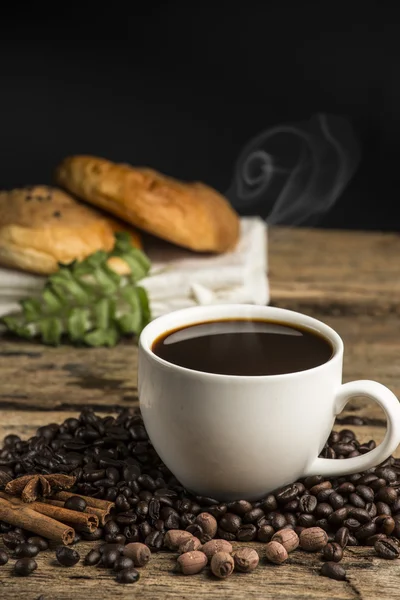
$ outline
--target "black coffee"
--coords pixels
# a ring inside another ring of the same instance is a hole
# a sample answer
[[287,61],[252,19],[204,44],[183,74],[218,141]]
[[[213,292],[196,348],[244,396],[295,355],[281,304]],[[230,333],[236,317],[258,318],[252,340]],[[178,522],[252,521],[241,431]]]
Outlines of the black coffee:
[[325,363],[332,357],[333,351],[331,343],[317,332],[306,328],[290,326],[281,323],[262,320],[237,320],[209,321],[170,331],[155,340],[152,349],[157,356],[171,363],[194,370],[212,373],[234,375],[247,375],[254,376],[283,374],[307,370]]

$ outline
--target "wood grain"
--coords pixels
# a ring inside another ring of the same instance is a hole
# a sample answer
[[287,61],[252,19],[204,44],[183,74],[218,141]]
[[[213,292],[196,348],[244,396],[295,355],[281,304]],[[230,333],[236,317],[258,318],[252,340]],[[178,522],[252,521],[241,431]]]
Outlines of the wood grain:
[[[339,332],[345,342],[344,381],[356,379],[375,379],[387,385],[400,397],[400,260],[400,237],[395,234],[360,233],[276,228],[269,232],[269,271],[272,304],[305,312],[325,321]],[[379,600],[383,598],[400,599],[399,572],[400,561],[385,561],[377,558],[371,548],[349,548],[343,563],[348,573],[348,582],[337,582],[319,576],[320,560],[319,556],[297,552],[291,555],[289,564],[279,567],[266,564],[262,544],[255,544],[262,557],[259,568],[250,575],[236,574],[226,581],[217,581],[206,573],[190,577],[174,574],[174,555],[163,553],[155,555],[137,584],[124,586],[116,583],[111,573],[95,567],[84,567],[81,563],[70,569],[54,566],[54,549],[41,554],[38,559],[39,568],[29,579],[11,576],[13,560],[0,569],[0,600],[36,600],[42,593],[45,600],[80,600],[86,597],[96,600],[139,598],[155,600],[195,600],[206,597],[230,600],[254,599],[319,600],[327,598],[337,600]],[[137,405],[137,350],[135,344],[126,342],[113,349],[46,348],[40,345],[0,338],[0,438],[11,432],[26,438],[34,434],[36,428],[45,423],[58,422],[75,415],[83,406],[91,406],[102,412],[113,412],[117,407]],[[381,440],[384,434],[384,415],[377,405],[361,397],[350,402],[340,417],[346,419],[356,416],[364,418],[364,426],[336,425],[337,429],[350,426],[362,441]],[[93,544],[84,543],[77,546],[82,558]]]

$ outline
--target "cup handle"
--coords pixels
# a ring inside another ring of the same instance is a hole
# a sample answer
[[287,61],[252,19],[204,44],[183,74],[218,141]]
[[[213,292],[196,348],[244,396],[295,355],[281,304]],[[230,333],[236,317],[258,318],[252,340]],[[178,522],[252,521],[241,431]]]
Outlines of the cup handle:
[[387,430],[384,439],[379,446],[367,453],[359,456],[340,460],[328,459],[317,457],[306,471],[305,476],[320,475],[335,477],[361,472],[378,465],[388,458],[396,449],[400,441],[400,403],[394,394],[385,386],[376,382],[368,380],[358,380],[341,385],[335,400],[335,416],[341,412],[349,400],[355,396],[365,396],[377,402],[383,409],[387,418]]

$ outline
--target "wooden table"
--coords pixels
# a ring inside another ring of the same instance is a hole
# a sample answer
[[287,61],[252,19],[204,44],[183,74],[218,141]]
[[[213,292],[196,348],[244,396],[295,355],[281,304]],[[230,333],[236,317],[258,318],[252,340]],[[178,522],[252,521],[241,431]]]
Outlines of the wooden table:
[[[346,344],[344,381],[362,378],[375,379],[387,385],[400,397],[400,236],[393,234],[365,233],[277,228],[269,232],[269,271],[272,304],[304,312],[324,320],[340,333]],[[384,561],[377,558],[371,549],[349,548],[343,563],[348,571],[349,582],[337,582],[319,576],[320,558],[297,551],[292,555],[288,564],[278,567],[267,565],[264,560],[252,575],[236,575],[224,582],[216,581],[205,574],[186,578],[172,573],[174,561],[170,554],[156,554],[149,567],[142,571],[141,580],[132,587],[116,584],[108,572],[79,566],[70,569],[54,568],[52,552],[42,553],[38,559],[39,568],[32,577],[20,579],[11,576],[11,564],[0,568],[0,600],[18,599],[33,600],[42,594],[46,600],[129,598],[158,599],[194,599],[206,597],[230,599],[361,599],[400,598],[400,561]],[[102,412],[112,412],[116,406],[131,406],[137,403],[136,373],[137,353],[135,345],[126,343],[112,349],[47,348],[30,343],[0,340],[0,437],[12,432],[26,437],[32,435],[37,427],[47,422],[58,422],[77,413],[81,407],[89,405]],[[382,439],[385,422],[381,410],[364,399],[355,399],[346,409],[343,418],[356,415],[364,419],[364,426],[353,427],[362,440]],[[77,547],[84,556],[89,544]],[[258,547],[262,555],[263,547],[260,543]]]

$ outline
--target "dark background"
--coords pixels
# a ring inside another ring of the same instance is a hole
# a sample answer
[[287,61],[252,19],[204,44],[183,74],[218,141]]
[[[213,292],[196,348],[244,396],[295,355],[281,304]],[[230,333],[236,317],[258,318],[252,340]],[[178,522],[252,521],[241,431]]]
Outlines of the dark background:
[[394,13],[395,3],[371,2],[226,2],[202,3],[169,1],[141,5],[99,4],[88,13],[78,5],[54,5],[54,16],[37,13],[38,7],[7,7],[0,26],[0,187],[5,188],[37,183],[50,183],[54,166],[69,153],[90,153],[118,161],[150,166],[178,178],[202,180],[224,192],[230,185],[236,158],[246,142],[271,125],[307,119],[318,111],[339,114],[349,118],[363,147],[363,158],[356,176],[329,213],[318,222],[319,226],[400,230],[397,181],[399,133],[398,23]]

